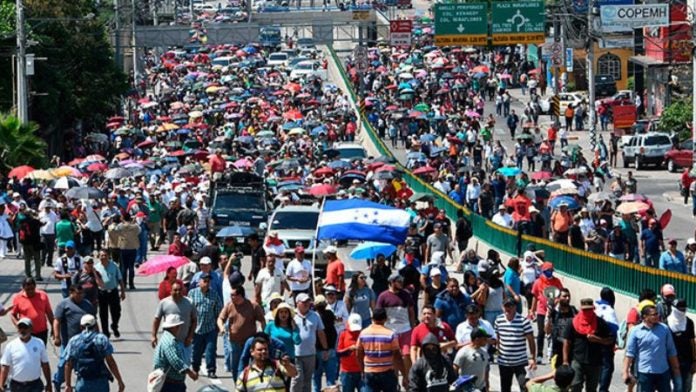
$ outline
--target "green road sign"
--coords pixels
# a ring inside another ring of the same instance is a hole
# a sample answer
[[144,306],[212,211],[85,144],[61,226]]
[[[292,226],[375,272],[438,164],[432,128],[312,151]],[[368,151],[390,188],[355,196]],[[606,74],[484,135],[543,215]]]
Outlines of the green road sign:
[[517,1],[492,1],[492,36],[494,45],[524,44],[533,43],[543,43],[545,40],[545,10],[543,0],[521,0]]
[[457,3],[453,4],[435,4],[435,45],[439,46],[462,45],[477,45],[486,44],[488,33],[488,18],[487,13],[488,7],[487,3]]

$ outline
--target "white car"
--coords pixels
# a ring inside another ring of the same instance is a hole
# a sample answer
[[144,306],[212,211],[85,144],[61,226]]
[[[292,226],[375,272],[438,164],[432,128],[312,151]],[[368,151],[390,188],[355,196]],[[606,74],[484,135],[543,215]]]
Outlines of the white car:
[[[570,103],[574,107],[578,106],[583,100],[588,103],[588,98],[584,92],[562,92],[558,94],[560,99],[560,116],[563,117],[564,112]],[[540,99],[539,103],[542,113],[551,113],[551,101],[554,95],[549,95],[544,99]]]
[[298,63],[292,70],[290,74],[290,79],[299,79],[304,77],[313,76],[318,76],[323,80],[327,80],[327,72],[321,65],[320,61],[310,60],[306,60]]
[[[297,245],[303,246],[307,255],[312,255],[317,250],[315,244],[315,234],[318,222],[320,212],[318,207],[297,205],[280,207],[275,210],[269,221],[268,228],[268,233],[276,231],[278,233],[278,237],[283,243],[285,247],[285,255],[292,257],[294,254],[294,250]],[[323,248],[320,244],[319,249]]]
[[354,143],[338,143],[334,145],[334,149],[338,151],[339,155],[338,156],[339,159],[347,161],[352,161],[356,159],[363,159],[367,157],[367,153],[365,149],[362,145]]
[[277,52],[269,55],[267,62],[267,66],[280,67],[285,67],[287,66],[289,61],[289,57],[287,53],[281,52]]

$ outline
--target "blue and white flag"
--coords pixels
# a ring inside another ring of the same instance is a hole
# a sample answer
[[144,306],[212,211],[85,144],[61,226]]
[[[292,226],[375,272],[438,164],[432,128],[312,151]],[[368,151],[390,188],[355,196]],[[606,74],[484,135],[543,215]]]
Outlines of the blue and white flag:
[[355,199],[339,200],[326,201],[318,223],[318,239],[351,240],[363,240],[387,243],[397,245],[404,243],[410,222],[411,216],[404,210],[368,201]]

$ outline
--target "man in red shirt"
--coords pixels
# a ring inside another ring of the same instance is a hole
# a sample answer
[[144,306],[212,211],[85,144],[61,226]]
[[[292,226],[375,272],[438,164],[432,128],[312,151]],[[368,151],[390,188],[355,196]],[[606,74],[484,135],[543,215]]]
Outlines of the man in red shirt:
[[431,333],[436,336],[440,344],[441,352],[446,353],[450,350],[455,348],[457,344],[455,334],[449,325],[445,321],[438,322],[433,305],[424,305],[421,311],[421,322],[412,330],[411,337],[411,343],[410,352],[411,362],[415,363],[417,359],[421,356],[420,352],[423,340],[427,335]]
[[168,255],[180,256],[184,256],[185,251],[186,249],[186,245],[181,241],[181,237],[179,233],[175,233],[173,237],[173,241],[171,245],[169,246],[168,251]]
[[330,244],[323,252],[327,260],[327,264],[325,284],[328,285],[333,285],[337,290],[337,298],[342,300],[345,292],[345,282],[344,278],[345,272],[345,268],[344,264],[337,256],[337,248]]
[[362,317],[358,314],[353,312],[348,319],[347,328],[341,332],[338,338],[337,349],[337,354],[340,359],[340,382],[343,387],[342,390],[353,392],[362,390],[361,366],[358,362],[357,353],[357,346],[358,338],[362,329]]
[[36,289],[36,283],[33,277],[26,277],[22,284],[22,290],[13,297],[11,312],[11,320],[16,327],[19,320],[26,317],[30,319],[32,323],[32,335],[42,340],[46,345],[48,336],[48,327],[53,324],[54,317],[51,305],[48,296],[44,291]]
[[548,128],[547,133],[547,138],[550,145],[551,153],[553,154],[554,149],[557,138],[558,130],[556,126],[552,125]]
[[209,160],[211,175],[216,179],[215,173],[223,174],[226,168],[226,162],[222,155],[222,150],[218,148],[215,150],[215,154],[210,157]]

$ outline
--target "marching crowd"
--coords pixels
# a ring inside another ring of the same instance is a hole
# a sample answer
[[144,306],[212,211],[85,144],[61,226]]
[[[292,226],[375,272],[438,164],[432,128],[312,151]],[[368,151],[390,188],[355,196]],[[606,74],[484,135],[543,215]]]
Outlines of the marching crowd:
[[[571,294],[554,274],[553,264],[532,248],[505,263],[494,249],[482,258],[468,246],[472,228],[462,215],[454,224],[431,201],[411,202],[412,194],[388,160],[368,158],[345,163],[329,153],[334,142],[353,139],[358,131],[346,94],[313,76],[290,81],[281,68],[266,67],[262,49],[252,45],[209,47],[193,52],[172,51],[147,58],[147,88],[139,99],[133,99],[128,117],[111,118],[112,141],[93,136],[74,148],[67,163],[42,173],[31,171],[2,179],[4,205],[0,220],[0,258],[7,257],[7,245],[24,257],[26,279],[6,310],[20,335],[5,346],[0,363],[0,392],[8,381],[12,392],[67,389],[107,391],[112,380],[124,391],[125,385],[114,356],[112,341],[120,338],[121,303],[135,290],[135,269],[157,258],[152,254],[166,244],[166,255],[186,260],[184,264],[166,270],[157,292],[159,302],[152,321],[153,371],[146,382],[156,391],[185,391],[187,379],[218,378],[217,341],[222,334],[225,372],[231,373],[237,391],[317,391],[339,383],[342,391],[394,391],[398,385],[409,391],[448,391],[454,383],[460,390],[510,390],[515,378],[522,390],[610,390],[615,345],[626,347],[623,381],[644,391],[690,390],[695,365],[694,325],[686,315],[687,302],[669,285],[662,286],[659,297],[650,289],[641,290],[639,303],[620,324],[613,309],[614,293],[606,287],[597,298],[581,298],[579,310],[570,305]],[[234,237],[218,239],[210,220],[209,191],[215,180],[228,171],[254,172],[265,177],[275,205],[296,204],[316,187],[330,186],[329,197],[366,199],[406,209],[413,217],[405,243],[396,254],[378,255],[365,270],[348,275],[338,247],[331,245],[321,251],[327,262],[325,279],[318,279],[302,245],[284,244],[274,232],[246,237],[252,260],[247,264]],[[531,221],[533,210],[517,180],[496,177],[505,192],[493,194],[483,175],[457,172],[467,155],[452,141],[453,154],[424,165],[414,158],[412,169],[436,167],[436,185],[447,193],[462,192],[469,206],[485,215],[510,200],[530,210],[513,208],[512,222]],[[469,86],[450,100],[438,93],[437,75],[426,77],[441,114],[479,105]],[[389,128],[399,126],[418,137],[405,139],[415,151],[431,157],[428,122],[418,121],[386,122]],[[54,307],[38,285],[44,264],[51,267],[53,279],[59,282],[63,299]],[[389,82],[370,72],[367,91],[391,91]],[[472,161],[482,163],[483,140],[474,136],[468,147]],[[468,135],[478,122],[466,116],[454,121],[452,128]],[[557,240],[570,239],[569,226],[556,225],[552,217],[549,233]],[[49,338],[61,353],[52,375],[46,348]],[[499,142],[489,162],[494,172],[503,166],[505,155]],[[535,378],[531,373],[542,362],[552,362],[555,372]],[[237,66],[213,65],[214,58],[227,55],[237,58]],[[489,374],[496,365],[501,385],[491,385]],[[465,273],[461,282],[446,265]],[[386,66],[396,66],[390,55],[382,55]],[[285,189],[278,184],[290,181],[301,186]],[[546,226],[525,225],[531,233]],[[477,193],[478,181],[489,187]],[[650,247],[640,248],[652,258]],[[286,257],[286,245],[295,257]]]

